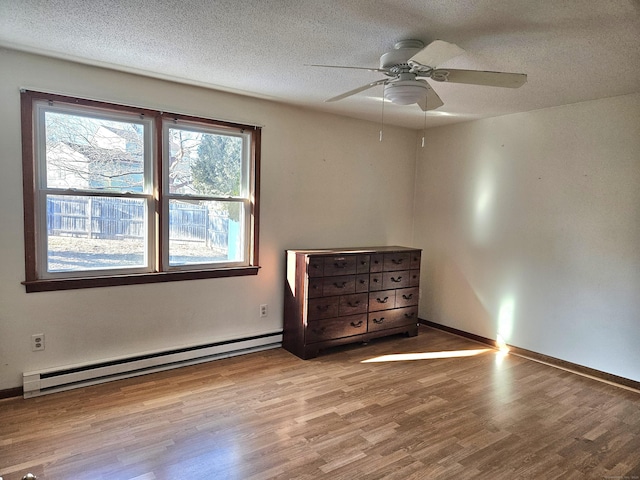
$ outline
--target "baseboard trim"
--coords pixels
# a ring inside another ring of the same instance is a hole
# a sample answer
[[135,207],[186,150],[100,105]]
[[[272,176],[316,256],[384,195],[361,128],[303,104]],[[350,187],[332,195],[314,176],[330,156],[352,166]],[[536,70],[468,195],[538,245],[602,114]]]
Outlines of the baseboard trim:
[[[640,382],[601,371],[546,355],[511,345],[508,345],[509,353],[557,368],[620,387],[640,393]],[[491,339],[443,325],[423,319],[419,319],[420,323],[426,326],[440,330],[491,346],[498,349],[497,341]]]
[[0,390],[0,400],[5,399],[16,397],[22,397],[23,395],[23,388],[21,387],[17,387],[13,388]]

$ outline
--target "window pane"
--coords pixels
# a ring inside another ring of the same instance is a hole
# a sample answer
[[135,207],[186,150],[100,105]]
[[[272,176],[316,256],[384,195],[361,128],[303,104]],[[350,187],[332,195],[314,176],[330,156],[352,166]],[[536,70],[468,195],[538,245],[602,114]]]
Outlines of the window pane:
[[76,196],[47,195],[47,259],[49,272],[59,272],[80,271],[104,269],[145,267],[147,263],[145,213],[145,199]]
[[107,120],[63,113],[46,111],[45,116],[46,142],[46,176],[47,188],[83,189],[125,192],[142,192],[144,184],[144,136],[142,124]]
[[181,128],[169,128],[169,193],[210,195],[219,196],[241,196],[243,141],[241,137],[194,131]]
[[216,263],[240,262],[244,261],[243,234],[244,216],[242,203],[218,201],[195,201],[169,200],[169,264],[173,266]]

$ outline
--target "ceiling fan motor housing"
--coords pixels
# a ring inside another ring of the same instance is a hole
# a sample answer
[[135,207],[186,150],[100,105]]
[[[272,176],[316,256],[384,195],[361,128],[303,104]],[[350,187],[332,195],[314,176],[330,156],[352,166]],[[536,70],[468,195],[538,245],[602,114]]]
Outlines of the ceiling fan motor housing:
[[409,68],[407,61],[422,49],[424,46],[423,42],[418,40],[405,40],[395,44],[394,49],[384,54],[380,58],[380,69],[387,69],[396,66],[398,67],[405,66]]

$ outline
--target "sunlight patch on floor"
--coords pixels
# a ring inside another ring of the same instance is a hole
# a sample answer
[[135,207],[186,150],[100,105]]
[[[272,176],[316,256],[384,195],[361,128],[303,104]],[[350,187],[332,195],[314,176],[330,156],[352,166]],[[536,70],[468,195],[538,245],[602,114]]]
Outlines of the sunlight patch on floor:
[[479,349],[461,350],[449,351],[427,352],[417,353],[395,354],[385,355],[361,361],[361,363],[374,363],[398,361],[404,361],[423,360],[449,358],[466,357],[478,355],[487,352],[496,350],[489,348]]

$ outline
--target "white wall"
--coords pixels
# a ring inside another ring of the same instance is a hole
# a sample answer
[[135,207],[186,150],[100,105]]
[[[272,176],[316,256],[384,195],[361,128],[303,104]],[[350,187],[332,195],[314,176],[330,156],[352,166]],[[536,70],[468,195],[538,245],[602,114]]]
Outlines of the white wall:
[[[282,329],[284,249],[409,244],[411,235],[415,158],[414,131],[386,126],[384,142],[378,142],[378,124],[323,114],[260,100],[0,49],[0,166],[0,344],[0,390],[21,386],[22,372],[125,355],[266,333]],[[26,294],[20,282],[24,280],[24,262],[19,91],[22,87],[215,118],[263,125],[260,242],[260,263],[262,268],[257,276]],[[30,351],[30,335],[36,333],[46,333],[46,351]],[[270,314],[265,320],[258,317],[258,305],[267,302]]]
[[414,245],[423,248],[421,318],[493,339],[500,333],[509,344],[638,381],[640,372],[640,94],[636,94],[437,128],[427,131],[427,148],[418,150]]
[[[420,317],[493,339],[499,331],[513,345],[640,381],[640,150],[640,94],[437,128],[427,131],[427,149],[416,148],[416,132],[386,126],[384,142],[378,142],[378,124],[318,113],[265,101],[0,49],[0,166],[0,390],[21,386],[21,372],[270,332],[281,329],[285,248],[400,244],[424,248]],[[24,281],[19,91],[21,87],[263,125],[260,250],[262,268],[258,276],[27,294],[20,282]],[[45,332],[46,351],[30,352],[30,335]],[[269,303],[269,318],[258,318],[258,304]],[[412,226],[414,179],[416,216]]]

